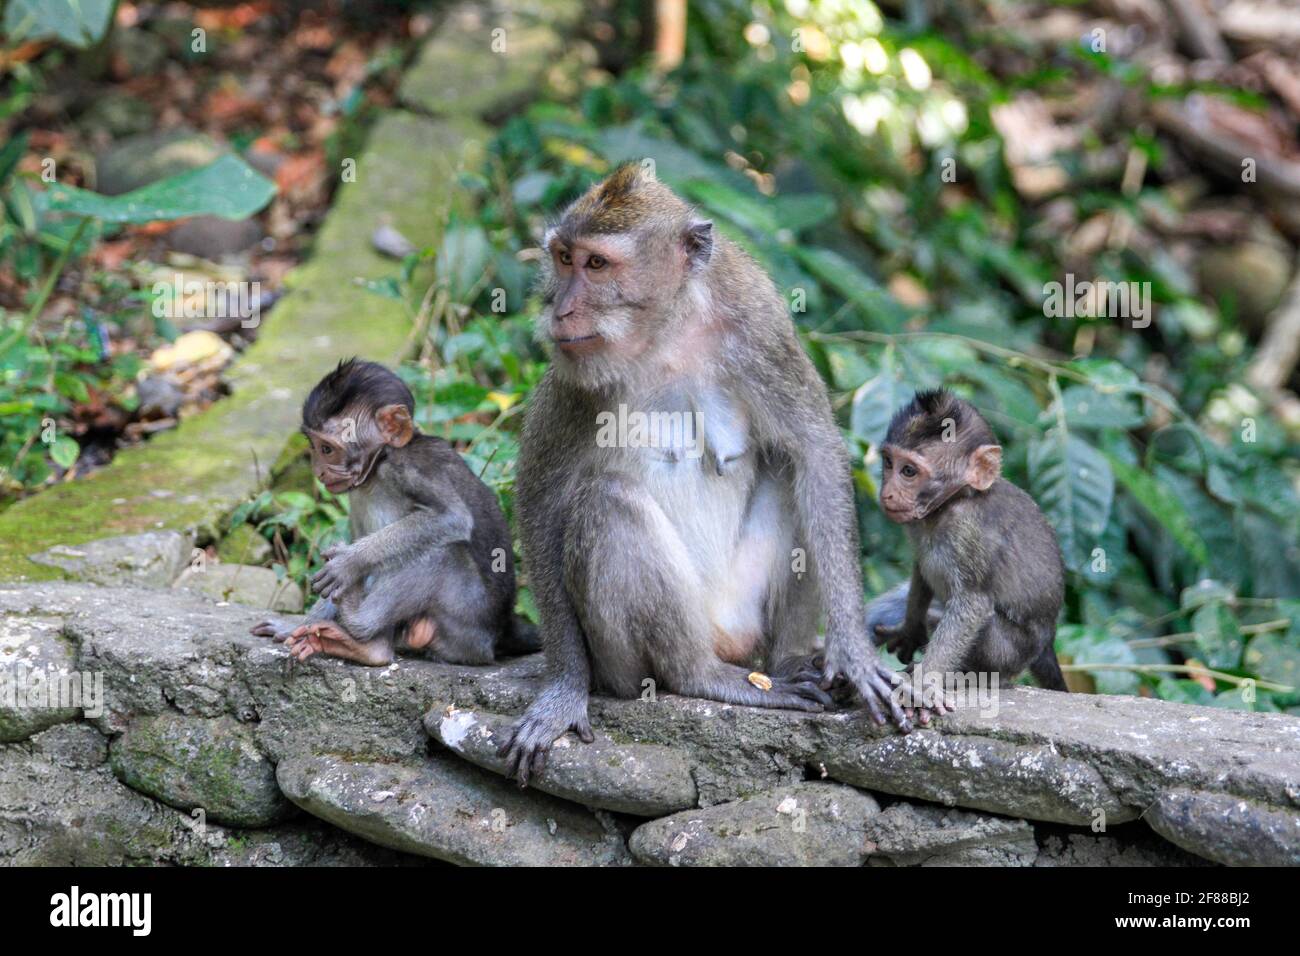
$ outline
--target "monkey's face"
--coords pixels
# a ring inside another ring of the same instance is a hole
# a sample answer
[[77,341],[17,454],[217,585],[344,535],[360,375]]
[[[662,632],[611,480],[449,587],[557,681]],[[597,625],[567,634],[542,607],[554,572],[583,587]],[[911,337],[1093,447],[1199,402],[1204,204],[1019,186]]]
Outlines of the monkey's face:
[[683,261],[657,254],[652,242],[626,235],[583,236],[568,242],[551,235],[548,242],[549,268],[544,293],[545,306],[537,330],[539,338],[553,345],[558,371],[578,383],[594,386],[621,378],[652,345],[662,312],[658,305],[675,295],[681,284]]
[[969,449],[957,441],[935,441],[910,448],[888,443],[882,447],[882,483],[880,497],[882,509],[890,520],[902,524],[921,520],[931,515],[959,493],[986,492],[1000,475],[1001,446],[985,444]]
[[915,449],[908,449],[887,443],[882,449],[882,484],[880,494],[881,508],[891,521],[902,524],[921,520],[950,497],[949,490],[957,477],[952,474],[950,456],[930,445]]
[[327,420],[319,429],[303,429],[311,445],[312,470],[317,479],[333,494],[342,494],[364,483],[370,474],[379,452],[388,442],[384,430],[376,420],[377,415],[387,410],[382,408],[378,414],[365,410],[351,411]]

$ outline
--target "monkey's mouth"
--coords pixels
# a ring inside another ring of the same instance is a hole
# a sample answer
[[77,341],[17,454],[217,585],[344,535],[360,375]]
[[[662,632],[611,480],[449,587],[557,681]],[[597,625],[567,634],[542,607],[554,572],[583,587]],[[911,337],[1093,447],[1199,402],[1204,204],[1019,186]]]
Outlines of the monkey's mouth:
[[603,338],[597,333],[587,335],[564,338],[556,338],[555,342],[558,348],[566,355],[573,356],[589,354],[599,349],[603,343]]
[[912,508],[893,509],[882,504],[882,509],[888,519],[895,523],[907,523],[913,520],[918,516],[916,510]]
[[340,494],[350,490],[353,484],[353,480],[349,477],[321,481],[331,494]]

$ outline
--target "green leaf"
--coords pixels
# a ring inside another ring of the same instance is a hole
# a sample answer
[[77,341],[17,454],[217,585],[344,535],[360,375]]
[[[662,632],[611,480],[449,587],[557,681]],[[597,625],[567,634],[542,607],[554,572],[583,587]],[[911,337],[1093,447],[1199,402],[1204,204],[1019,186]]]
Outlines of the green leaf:
[[765,201],[719,184],[706,181],[691,181],[685,188],[688,195],[712,212],[723,216],[745,230],[763,235],[775,236],[780,227],[777,217],[772,207]]
[[877,447],[883,442],[890,420],[897,409],[911,400],[914,393],[912,388],[901,381],[894,363],[892,350],[886,350],[880,373],[859,387],[854,394],[850,418],[850,427],[853,433],[871,445]]
[[49,453],[52,460],[65,470],[71,468],[79,458],[81,449],[76,440],[66,435],[61,435],[49,446]]
[[1259,678],[1289,686],[1300,691],[1300,632],[1293,626],[1291,633],[1271,632],[1258,635],[1248,645],[1243,660],[1246,667]]
[[1181,502],[1148,473],[1121,460],[1117,456],[1106,454],[1106,458],[1120,483],[1142,506],[1199,564],[1209,565],[1209,556],[1205,545],[1195,530],[1192,522]]
[[837,210],[836,203],[832,197],[824,194],[808,193],[775,197],[774,205],[778,222],[785,228],[795,233],[801,232],[821,224],[834,216]]
[[63,184],[52,184],[46,194],[50,211],[93,217],[112,223],[134,224],[206,215],[235,220],[247,218],[265,207],[275,195],[276,186],[237,156],[228,153],[206,166],[155,182],[119,196],[106,196]]
[[839,253],[827,249],[798,247],[796,251],[797,257],[814,276],[828,285],[843,297],[863,310],[869,317],[890,329],[898,329],[907,318],[907,312],[880,284]]
[[[1095,428],[1111,427],[1128,429],[1137,427],[1144,423],[1146,417],[1135,400],[1125,395],[1100,391],[1085,385],[1074,385],[1062,390],[1062,402],[1067,423],[1072,427]],[[1055,409],[1050,409],[1045,414],[1049,421],[1055,419]]]
[[4,32],[8,41],[15,43],[28,40],[57,39],[71,46],[85,48],[95,44],[106,32],[115,0],[8,0],[4,15]]
[[483,229],[476,225],[452,224],[446,231],[437,255],[436,272],[439,280],[446,283],[453,302],[468,303],[474,290],[482,280],[494,255],[494,251]]
[[1217,603],[1201,607],[1192,615],[1192,626],[1196,634],[1196,643],[1208,666],[1217,670],[1229,670],[1237,668],[1241,660],[1243,645],[1243,639],[1235,614],[1227,604]]
[[[1134,665],[1138,663],[1133,650],[1124,640],[1107,628],[1066,625],[1058,629],[1055,645],[1058,652],[1067,656],[1076,664],[1115,664]],[[1141,682],[1138,674],[1128,671],[1100,670],[1089,672],[1099,693],[1114,694],[1135,694]]]
[[54,374],[53,380],[56,390],[62,395],[76,402],[84,404],[91,401],[86,383],[78,376],[70,372],[60,371]]
[[1057,427],[1029,445],[1028,460],[1031,492],[1056,529],[1066,565],[1073,571],[1080,571],[1091,558],[1091,551],[1106,529],[1114,499],[1114,476],[1105,456],[1086,442]]

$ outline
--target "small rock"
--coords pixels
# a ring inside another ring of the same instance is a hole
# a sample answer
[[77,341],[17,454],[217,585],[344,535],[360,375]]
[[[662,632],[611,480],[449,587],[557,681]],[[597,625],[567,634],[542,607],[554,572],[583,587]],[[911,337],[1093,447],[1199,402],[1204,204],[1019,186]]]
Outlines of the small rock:
[[241,252],[254,246],[262,239],[263,233],[261,226],[256,219],[231,220],[213,216],[197,216],[180,223],[167,234],[167,243],[170,249],[216,262],[229,255]]
[[175,582],[174,587],[204,594],[213,599],[289,613],[301,613],[304,606],[304,598],[301,588],[290,579],[279,579],[271,569],[247,565],[208,562],[202,568],[188,567]]
[[376,250],[385,255],[398,259],[402,259],[416,251],[415,246],[395,228],[385,224],[376,228],[372,234],[372,244]]
[[[418,763],[368,762],[333,755],[293,756],[280,760],[276,774],[283,792],[303,809],[358,836],[387,847],[463,865],[564,866],[618,865],[629,862],[621,837],[606,830],[592,813],[549,796],[521,790],[496,777],[444,753]],[[394,796],[376,803],[371,795],[390,791]]]
[[191,541],[176,531],[156,531],[101,539],[73,546],[59,545],[29,557],[34,563],[60,568],[69,577],[107,586],[128,585],[162,588],[169,586],[190,559]]
[[160,418],[175,418],[184,402],[185,395],[181,388],[164,375],[148,375],[136,382],[136,391],[139,404],[138,411],[140,417],[145,419]]
[[242,524],[225,535],[217,545],[218,556],[223,563],[263,566],[272,556],[272,545],[250,525]]
[[277,787],[274,765],[259,751],[248,728],[229,718],[206,719],[174,714],[135,717],[124,734],[111,744],[110,760],[115,777],[134,789],[184,811],[201,808],[209,819],[218,823],[243,827],[265,826],[284,819],[292,809]]
[[868,794],[845,785],[806,781],[704,809],[686,811],[640,825],[633,833],[628,846],[638,861],[647,865],[702,866],[858,866],[868,854],[863,835],[869,821],[879,812],[879,804]]
[[1227,794],[1186,790],[1174,790],[1162,794],[1143,816],[1152,829],[1185,850],[1226,865],[1275,866],[1300,866],[1300,819],[1296,813]]
[[[599,733],[589,745],[567,735],[550,750],[544,772],[530,779],[530,787],[594,808],[652,818],[696,805],[697,796],[690,763],[682,753],[660,745],[614,742]],[[423,719],[429,735],[472,763],[502,775],[506,769],[506,761],[495,753],[515,719],[479,711],[434,706]]]
[[75,722],[57,725],[31,737],[28,743],[34,753],[42,755],[58,766],[74,769],[94,769],[108,760],[108,740],[90,724],[83,722]]

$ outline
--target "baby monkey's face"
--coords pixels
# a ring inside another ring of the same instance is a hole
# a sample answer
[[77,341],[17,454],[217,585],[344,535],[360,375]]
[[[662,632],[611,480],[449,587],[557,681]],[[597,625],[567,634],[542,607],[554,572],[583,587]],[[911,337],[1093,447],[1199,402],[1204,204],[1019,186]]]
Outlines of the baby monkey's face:
[[327,420],[320,430],[304,430],[311,445],[312,470],[318,480],[333,494],[342,494],[361,483],[367,471],[374,448],[368,448],[360,442],[356,419],[346,416],[340,416]]
[[924,518],[935,503],[941,482],[935,480],[936,462],[922,450],[913,451],[894,445],[885,445],[882,449],[882,482],[880,496],[882,509],[892,522],[904,524]]
[[[411,427],[409,413],[402,406],[388,406],[375,411],[366,408],[352,409],[325,421],[319,429],[302,428],[310,442],[313,473],[332,494],[342,494],[365,483],[373,470],[378,454],[385,445],[392,444],[399,447],[409,441]],[[396,435],[391,419],[395,416],[403,418],[405,425],[404,435]]]

